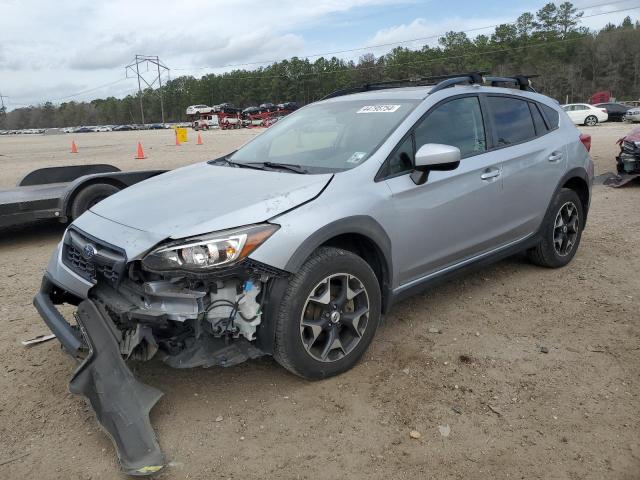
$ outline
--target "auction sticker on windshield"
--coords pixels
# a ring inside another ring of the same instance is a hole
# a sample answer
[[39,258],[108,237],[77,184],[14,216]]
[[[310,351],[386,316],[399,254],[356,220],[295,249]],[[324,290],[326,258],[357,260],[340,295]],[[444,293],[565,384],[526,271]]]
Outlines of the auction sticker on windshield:
[[402,105],[370,105],[368,106],[364,106],[359,110],[355,113],[361,114],[362,113],[392,113],[398,110]]

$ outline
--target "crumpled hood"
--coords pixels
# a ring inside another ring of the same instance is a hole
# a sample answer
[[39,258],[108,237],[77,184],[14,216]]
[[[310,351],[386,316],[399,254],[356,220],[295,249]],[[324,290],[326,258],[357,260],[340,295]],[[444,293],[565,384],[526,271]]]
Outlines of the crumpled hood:
[[332,178],[332,174],[308,175],[211,165],[203,163],[174,170],[134,185],[108,198],[91,208],[91,212],[120,224],[167,238],[182,238],[262,222],[293,208],[316,197]]

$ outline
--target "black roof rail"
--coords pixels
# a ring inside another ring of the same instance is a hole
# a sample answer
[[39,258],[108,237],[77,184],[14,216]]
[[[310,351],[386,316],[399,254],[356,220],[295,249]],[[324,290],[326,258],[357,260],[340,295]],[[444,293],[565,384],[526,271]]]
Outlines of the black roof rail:
[[481,85],[488,82],[491,86],[498,87],[507,84],[515,85],[519,89],[524,91],[537,92],[531,85],[530,79],[538,77],[540,75],[519,75],[499,77],[493,76],[486,76],[489,72],[480,72],[475,72],[447,75],[420,77],[410,79],[385,81],[365,84],[334,91],[321,99],[323,100],[355,93],[385,89],[418,86],[433,86],[429,93],[432,94],[449,87],[460,84],[476,84]]
[[482,84],[483,75],[489,72],[472,72],[470,73],[465,73],[446,75],[418,77],[410,79],[385,81],[381,82],[368,83],[358,86],[337,90],[320,99],[323,100],[350,94],[376,90],[416,86],[427,86],[436,85],[431,91],[431,93],[438,90],[455,84],[464,83],[474,84],[475,83]]

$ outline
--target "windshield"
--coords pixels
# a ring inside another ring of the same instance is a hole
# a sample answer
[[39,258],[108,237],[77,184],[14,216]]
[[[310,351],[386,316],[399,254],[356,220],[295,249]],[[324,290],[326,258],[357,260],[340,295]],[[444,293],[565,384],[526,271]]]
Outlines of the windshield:
[[345,170],[355,167],[368,159],[416,105],[418,101],[403,101],[393,100],[370,100],[342,101],[312,104],[282,119],[252,141],[241,148],[228,158],[231,162],[246,164],[265,164],[263,163],[298,165],[305,168],[311,173],[318,173]]

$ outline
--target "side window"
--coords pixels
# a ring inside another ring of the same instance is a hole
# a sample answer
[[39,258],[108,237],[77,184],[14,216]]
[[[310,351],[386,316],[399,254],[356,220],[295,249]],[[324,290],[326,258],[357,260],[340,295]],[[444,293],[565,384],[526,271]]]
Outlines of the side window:
[[384,174],[385,177],[392,177],[404,173],[411,172],[413,169],[414,158],[413,141],[413,136],[409,135],[400,145],[395,152],[389,159],[386,166]]
[[539,136],[543,135],[547,132],[547,128],[540,112],[537,105],[533,103],[529,103],[529,106],[534,123],[536,134]]
[[515,98],[507,97],[489,96],[487,100],[490,106],[491,113],[497,136],[497,146],[506,146],[515,144],[535,138],[536,134],[532,117],[528,105],[527,101]]
[[548,128],[551,130],[558,128],[559,124],[559,113],[554,109],[548,106],[543,104],[538,104],[542,108],[542,112],[546,118]]
[[482,115],[479,100],[476,96],[453,99],[436,107],[428,115],[415,129],[415,144],[417,149],[428,143],[437,143],[459,147],[462,159],[486,151],[486,139]]

